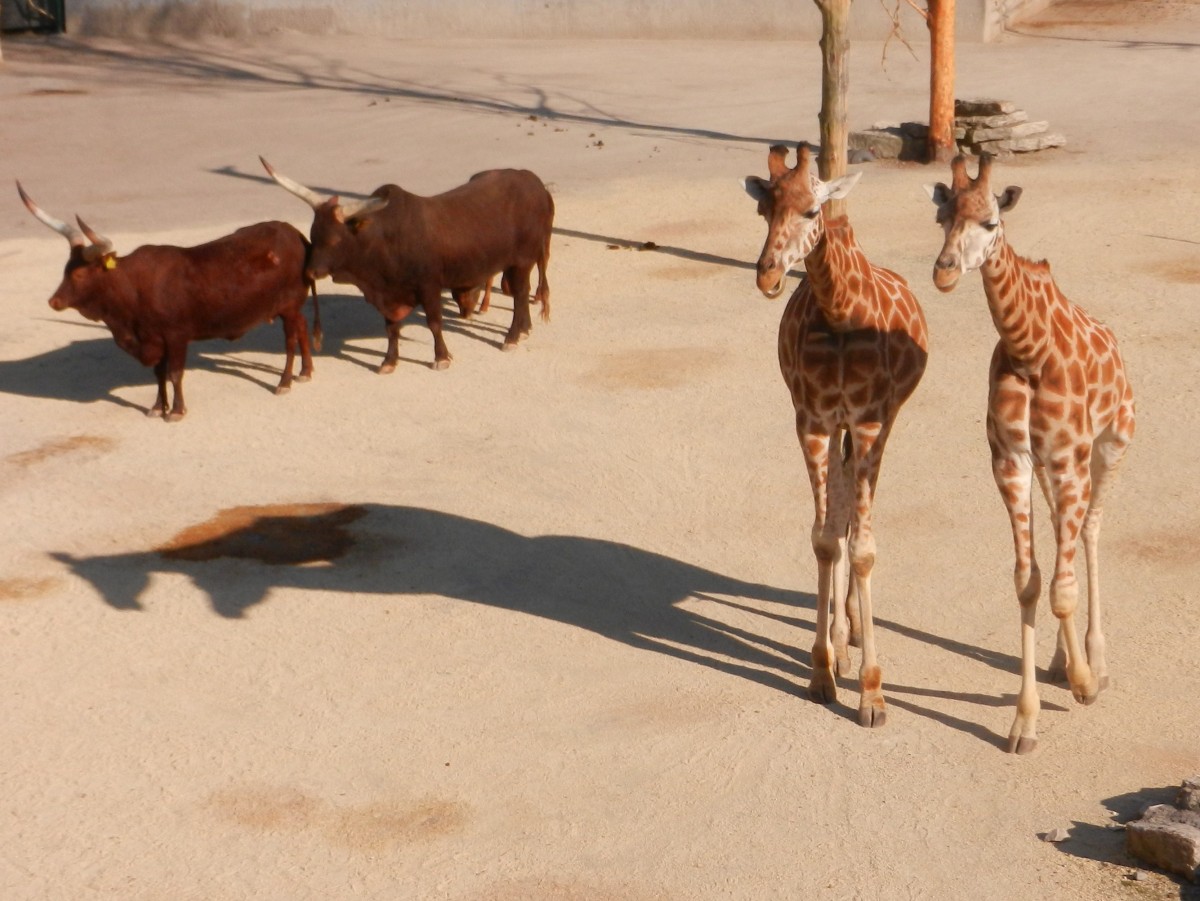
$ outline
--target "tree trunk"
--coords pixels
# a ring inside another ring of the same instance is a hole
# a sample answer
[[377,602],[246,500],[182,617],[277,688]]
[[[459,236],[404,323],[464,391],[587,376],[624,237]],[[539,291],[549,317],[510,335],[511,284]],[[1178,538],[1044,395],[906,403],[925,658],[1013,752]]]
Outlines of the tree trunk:
[[949,162],[957,152],[954,134],[954,96],[955,62],[954,58],[955,0],[928,0],[928,20],[931,42],[931,77],[929,133],[927,146],[929,162]]
[[[847,99],[849,84],[849,32],[851,0],[816,0],[822,16],[822,105],[819,118],[821,145],[818,161],[820,178],[825,181],[842,176],[847,172],[848,129],[847,124]],[[831,217],[845,215],[845,200],[832,200],[826,204],[826,214]]]

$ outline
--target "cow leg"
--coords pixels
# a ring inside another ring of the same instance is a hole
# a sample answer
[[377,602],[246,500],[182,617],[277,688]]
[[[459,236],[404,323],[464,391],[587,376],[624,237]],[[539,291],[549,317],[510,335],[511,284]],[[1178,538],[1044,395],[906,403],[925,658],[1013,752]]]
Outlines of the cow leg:
[[186,414],[186,406],[184,400],[182,388],[183,371],[185,366],[187,345],[185,341],[175,344],[169,344],[164,358],[166,363],[166,373],[173,387],[174,399],[170,412],[165,415],[165,421],[170,422],[180,421]]
[[527,267],[513,267],[506,271],[505,276],[508,282],[513,300],[513,319],[509,330],[505,337],[502,349],[506,351],[514,350],[521,338],[529,334],[532,327],[529,302],[530,298],[530,279],[532,266]]
[[470,319],[474,313],[482,288],[477,287],[469,289],[455,289],[451,291],[452,298],[458,305],[460,317],[464,319]]
[[166,386],[167,380],[167,357],[165,353],[153,367],[157,382],[157,395],[154,405],[146,411],[146,416],[151,418],[164,416],[168,403]]
[[279,385],[275,388],[275,395],[286,394],[290,389],[293,378],[293,370],[296,346],[299,341],[302,360],[301,372],[296,380],[303,382],[311,379],[312,369],[311,354],[309,348],[307,323],[302,314],[298,312],[281,315],[284,330],[286,357]]
[[434,347],[435,352],[433,366],[434,370],[443,370],[449,367],[451,360],[451,356],[445,343],[443,335],[442,303],[440,291],[434,290],[426,293],[420,301],[425,310],[428,327],[433,335]]

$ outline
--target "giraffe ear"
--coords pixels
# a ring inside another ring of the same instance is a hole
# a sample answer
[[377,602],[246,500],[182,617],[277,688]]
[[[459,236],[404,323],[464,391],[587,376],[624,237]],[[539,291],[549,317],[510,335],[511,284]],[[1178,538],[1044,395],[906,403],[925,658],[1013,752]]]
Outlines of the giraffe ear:
[[936,206],[940,206],[947,202],[951,197],[951,189],[943,183],[939,183],[932,185],[927,184],[922,187]]
[[997,195],[997,199],[1000,212],[1006,212],[1014,207],[1017,203],[1022,193],[1022,188],[1015,186],[1008,186],[1001,195]]
[[817,199],[819,203],[823,204],[829,200],[841,199],[848,195],[851,190],[857,183],[862,175],[861,171],[846,175],[828,182],[820,183]]
[[757,202],[761,202],[769,194],[769,182],[757,176],[747,176],[742,180],[742,184],[747,194]]

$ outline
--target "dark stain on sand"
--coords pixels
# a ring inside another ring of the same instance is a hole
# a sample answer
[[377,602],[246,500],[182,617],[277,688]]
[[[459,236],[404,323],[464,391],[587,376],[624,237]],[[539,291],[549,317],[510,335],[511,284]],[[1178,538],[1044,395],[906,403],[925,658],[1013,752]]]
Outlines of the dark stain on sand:
[[207,521],[183,530],[157,551],[166,559],[201,562],[227,558],[249,559],[272,565],[301,565],[326,563],[343,557],[355,546],[355,540],[347,527],[367,513],[363,506],[331,503],[307,503],[283,505],[241,506],[223,510]]

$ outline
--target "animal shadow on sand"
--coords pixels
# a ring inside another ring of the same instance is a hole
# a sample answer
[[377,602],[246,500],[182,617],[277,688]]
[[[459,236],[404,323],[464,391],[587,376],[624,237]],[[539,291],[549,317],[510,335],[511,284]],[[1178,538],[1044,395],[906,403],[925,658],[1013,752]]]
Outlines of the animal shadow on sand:
[[[139,610],[154,573],[182,574],[207,595],[215,613],[235,620],[276,591],[324,591],[358,596],[435,595],[536,616],[581,628],[636,648],[662,653],[794,695],[802,695],[811,675],[809,652],[815,601],[814,595],[747,581],[615,541],[564,535],[526,536],[498,526],[462,516],[411,506],[318,504],[235,508],[179,534],[164,547],[142,552],[81,557],[57,553],[51,556],[94,585],[107,603],[116,609]],[[895,695],[932,696],[988,707],[1011,704],[1010,698],[895,686],[889,695],[890,703],[1000,747],[1004,738],[973,722],[926,708]],[[909,634],[987,665],[1013,667],[1014,660],[912,629]],[[748,626],[754,616],[799,631],[796,638],[780,639]],[[856,692],[856,680],[841,680],[844,691]],[[853,721],[857,712],[837,707],[837,713]]]
[[[0,361],[0,393],[80,403],[109,402],[120,406],[145,411],[154,400],[155,378],[152,367],[144,366],[116,346],[105,326],[82,321],[48,320],[50,324],[92,335],[24,359]],[[276,323],[261,325],[233,342],[216,339],[189,344],[185,374],[204,371],[229,374],[274,393],[285,360],[283,328]],[[315,379],[321,378],[321,359],[337,358],[374,371],[382,361],[387,339],[382,316],[358,295],[321,295],[321,312],[325,336],[321,352],[314,349]],[[494,294],[492,312],[466,321],[448,314],[444,321],[445,331],[500,347],[506,332],[504,298]],[[433,361],[433,348],[423,314],[415,311],[405,322],[402,333],[402,362],[428,367]],[[118,396],[115,391],[144,387],[146,393],[130,401]],[[203,404],[203,395],[195,396],[192,405]],[[251,359],[249,355],[264,355],[266,360]]]
[[[1126,849],[1126,834],[1119,826],[1139,819],[1146,807],[1157,804],[1174,805],[1179,786],[1165,787],[1155,786],[1107,798],[1102,803],[1114,816],[1111,824],[1102,825],[1073,821],[1067,839],[1054,844],[1058,851],[1078,858],[1102,862],[1129,869],[1126,876],[1132,887],[1140,888],[1141,884],[1132,881],[1137,869],[1154,869],[1131,855]],[[1155,898],[1177,897],[1183,901],[1200,901],[1200,884],[1192,884],[1173,874],[1165,874],[1178,886],[1178,895],[1154,893]]]

